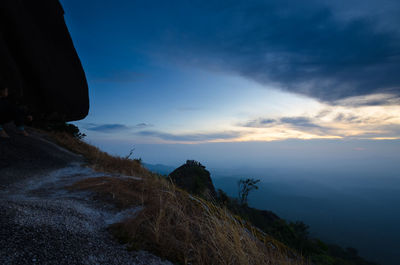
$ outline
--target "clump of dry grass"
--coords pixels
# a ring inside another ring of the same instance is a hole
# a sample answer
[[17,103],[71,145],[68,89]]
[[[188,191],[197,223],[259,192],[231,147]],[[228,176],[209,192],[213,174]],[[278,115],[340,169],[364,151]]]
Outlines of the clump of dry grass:
[[120,208],[128,208],[136,206],[144,206],[134,217],[110,226],[110,231],[121,241],[127,244],[132,249],[145,249],[169,260],[183,264],[230,264],[234,265],[267,264],[303,264],[302,258],[296,256],[285,246],[257,229],[235,217],[226,209],[197,197],[177,188],[167,180],[149,172],[138,166],[134,160],[112,157],[96,148],[75,139],[67,139],[68,136],[57,136],[57,141],[71,150],[87,156],[93,167],[99,170],[129,175],[131,171],[135,176],[140,176],[141,180],[122,177],[104,177],[87,179],[74,184],[70,189],[91,190],[95,192],[98,198],[111,202]]
[[124,209],[132,207],[139,206],[144,204],[144,194],[146,191],[144,188],[143,181],[139,180],[104,176],[105,177],[90,178],[80,181],[66,188],[72,190],[76,189],[81,190],[89,190],[94,191],[96,200],[105,201],[111,203],[119,209]]

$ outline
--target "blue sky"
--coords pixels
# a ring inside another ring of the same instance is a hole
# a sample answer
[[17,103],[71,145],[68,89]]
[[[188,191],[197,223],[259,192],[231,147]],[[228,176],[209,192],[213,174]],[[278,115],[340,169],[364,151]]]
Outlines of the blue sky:
[[[65,10],[65,18],[88,78],[91,105],[89,117],[76,123],[87,136],[86,140],[113,154],[125,156],[134,148],[134,157],[141,157],[145,163],[179,166],[187,159],[195,159],[206,165],[215,181],[220,177],[251,177],[263,179],[262,195],[273,196],[270,183],[278,181],[276,192],[287,192],[293,206],[286,217],[305,220],[319,228],[322,236],[329,232],[329,241],[358,247],[363,255],[391,262],[396,255],[394,246],[398,241],[391,228],[398,218],[393,216],[397,211],[400,155],[400,2],[396,0],[245,0],[147,0],[60,0]],[[273,206],[270,201],[256,206],[284,213],[283,199],[278,196]],[[316,198],[318,209],[303,205],[295,195],[303,191],[303,198]],[[320,194],[331,197],[337,208],[326,208],[328,202],[318,199]],[[352,205],[348,198],[366,195],[367,200]],[[332,223],[332,213],[346,219]],[[315,219],[307,219],[307,211],[319,216]],[[367,217],[358,214],[364,209]],[[235,186],[235,180],[228,182]]]
[[399,19],[400,4],[395,0],[341,1],[242,1],[238,0],[222,1],[112,1],[100,0],[94,1],[62,0],[66,21],[87,75],[90,89],[91,107],[89,117],[77,123],[88,136],[88,140],[100,145],[111,141],[141,144],[189,144],[219,142],[279,141],[290,139],[395,140],[400,138],[400,44]]

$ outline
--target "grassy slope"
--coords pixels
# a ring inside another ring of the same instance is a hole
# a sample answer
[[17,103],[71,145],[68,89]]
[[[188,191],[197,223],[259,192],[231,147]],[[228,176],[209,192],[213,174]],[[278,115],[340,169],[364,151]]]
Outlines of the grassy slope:
[[104,177],[88,179],[75,184],[71,188],[75,189],[94,190],[96,198],[112,203],[122,209],[126,209],[139,206],[144,207],[135,216],[110,227],[110,231],[122,242],[128,244],[130,248],[150,250],[160,256],[181,264],[305,264],[302,258],[283,244],[233,214],[227,209],[192,195],[175,187],[164,178],[145,169],[138,160],[111,156],[88,144],[63,133],[57,133],[52,135],[56,142],[70,150],[86,157],[89,166],[99,171],[140,177],[141,180],[122,177]]
[[276,239],[300,253],[313,264],[324,265],[378,265],[375,263],[367,261],[360,257],[355,249],[351,248],[344,249],[336,245],[327,244],[318,239],[309,237],[308,226],[301,222],[287,222],[277,216],[272,212],[260,210],[252,208],[247,205],[240,205],[236,199],[230,198],[223,192],[219,190],[220,197],[224,198],[223,202],[230,211],[240,216],[244,219],[249,221],[256,226]]

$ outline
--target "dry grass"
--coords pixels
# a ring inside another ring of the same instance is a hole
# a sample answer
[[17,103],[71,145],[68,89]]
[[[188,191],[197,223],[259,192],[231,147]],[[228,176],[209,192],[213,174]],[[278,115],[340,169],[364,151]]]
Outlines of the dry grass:
[[285,246],[257,229],[235,217],[227,210],[212,203],[191,195],[177,188],[165,179],[153,174],[142,168],[138,162],[133,160],[113,157],[87,144],[64,135],[56,137],[57,141],[64,146],[87,157],[95,169],[119,174],[141,176],[141,180],[119,177],[105,177],[86,179],[75,184],[70,188],[95,191],[97,197],[112,203],[120,208],[128,208],[136,206],[143,206],[142,210],[133,217],[111,226],[110,231],[121,241],[128,244],[131,249],[147,249],[160,256],[181,264],[230,264],[234,265],[289,264],[304,264],[302,258],[298,258]]
[[69,134],[65,133],[52,133],[50,136],[60,145],[75,153],[83,155],[88,161],[90,166],[95,170],[104,172],[115,173],[132,176],[147,176],[151,173],[141,166],[140,162],[132,159],[112,156],[102,151],[98,148],[91,145],[83,141],[73,138]]

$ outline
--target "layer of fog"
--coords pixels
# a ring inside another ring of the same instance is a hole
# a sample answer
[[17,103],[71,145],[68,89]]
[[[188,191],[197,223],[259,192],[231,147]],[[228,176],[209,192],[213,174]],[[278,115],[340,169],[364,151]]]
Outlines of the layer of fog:
[[295,140],[272,142],[228,143],[216,143],[189,145],[138,145],[123,143],[97,143],[105,150],[122,156],[129,153],[130,148],[135,148],[134,155],[147,163],[168,165],[172,169],[182,164],[188,159],[195,159],[204,164],[211,173],[216,186],[224,190],[231,196],[235,197],[237,193],[237,179],[250,177],[261,179],[260,189],[250,196],[250,205],[262,209],[272,210],[282,217],[291,221],[300,220],[310,225],[311,234],[332,243],[355,247],[360,251],[361,255],[388,265],[395,264],[396,250],[400,248],[400,231],[397,226],[400,221],[400,212],[398,206],[400,202],[400,141],[390,140],[381,141],[361,140],[313,140],[307,141]]

